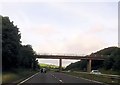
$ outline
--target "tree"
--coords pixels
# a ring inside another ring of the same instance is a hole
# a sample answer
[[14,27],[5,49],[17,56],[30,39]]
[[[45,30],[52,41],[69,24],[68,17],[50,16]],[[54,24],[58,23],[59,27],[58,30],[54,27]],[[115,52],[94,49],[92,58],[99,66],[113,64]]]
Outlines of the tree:
[[20,66],[24,67],[25,68],[30,68],[34,69],[38,68],[37,64],[38,66],[38,61],[36,59],[36,55],[34,51],[35,50],[33,50],[31,45],[23,45],[22,47],[21,45],[20,52],[20,61],[19,62]]
[[87,70],[87,60],[81,60],[80,62],[79,69],[85,71]]
[[2,17],[2,59],[3,71],[5,69],[9,69],[13,67],[17,67],[18,55],[20,47],[20,42],[21,44],[20,40],[21,36],[19,32],[19,28],[16,27],[18,26],[14,26],[12,21],[11,23],[8,17]]
[[65,70],[71,70],[72,69],[81,70],[85,71],[87,67],[87,60],[82,60],[74,63],[72,63],[65,68]]
[[4,17],[0,16],[2,19],[2,64],[3,70],[10,70],[12,68],[29,68],[34,69],[38,68],[38,61],[36,60],[35,51],[33,50],[31,45],[22,45],[20,40],[21,36],[20,31],[19,33],[19,28],[16,27],[18,26],[14,26],[13,21],[12,23],[9,19],[9,17]]
[[92,60],[92,69],[98,69],[102,67],[103,67],[103,62],[105,61],[101,60]]
[[104,68],[107,70],[112,68],[114,61],[115,60],[111,57],[107,59],[104,61]]
[[104,68],[106,69],[119,70],[120,70],[120,48],[115,48],[115,49],[111,51],[110,57],[104,61]]
[[112,67],[114,69],[112,70],[116,70],[120,71],[120,56],[116,56],[115,61],[115,62]]

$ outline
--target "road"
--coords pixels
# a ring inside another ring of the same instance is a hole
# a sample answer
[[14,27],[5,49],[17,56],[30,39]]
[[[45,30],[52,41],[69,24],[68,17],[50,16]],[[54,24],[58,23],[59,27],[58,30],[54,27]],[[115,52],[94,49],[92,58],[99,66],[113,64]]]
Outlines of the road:
[[[76,77],[62,73],[57,73],[59,72],[54,73],[56,72],[41,73],[40,72],[36,74],[25,80],[18,84],[19,85],[27,84],[28,82],[28,84],[33,83],[40,83],[38,84],[43,83],[91,83],[91,85],[98,85],[98,84],[98,83],[91,81]],[[101,84],[99,84],[99,85],[103,85]]]

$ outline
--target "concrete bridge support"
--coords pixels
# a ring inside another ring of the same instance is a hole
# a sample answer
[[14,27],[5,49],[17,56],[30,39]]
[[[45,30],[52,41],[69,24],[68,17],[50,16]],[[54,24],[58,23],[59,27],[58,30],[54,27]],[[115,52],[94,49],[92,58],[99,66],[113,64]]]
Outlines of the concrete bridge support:
[[92,60],[90,58],[88,61],[87,68],[87,72],[91,72],[91,66]]
[[63,71],[62,70],[62,59],[59,59],[59,72]]

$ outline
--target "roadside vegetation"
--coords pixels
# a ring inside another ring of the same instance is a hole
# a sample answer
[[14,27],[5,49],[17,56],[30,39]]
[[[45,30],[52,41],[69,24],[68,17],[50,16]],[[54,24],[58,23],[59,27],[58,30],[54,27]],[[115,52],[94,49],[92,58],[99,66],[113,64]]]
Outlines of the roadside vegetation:
[[[64,71],[62,72],[64,73],[75,76],[84,78],[97,81],[102,82],[106,84],[116,85],[120,85],[120,48],[118,47],[107,47],[109,48],[105,48],[101,50],[91,54],[92,55],[107,55],[107,57],[104,61],[96,60],[92,60],[92,70],[96,70],[96,69],[100,71],[103,75],[97,75],[91,74],[87,72],[87,65],[88,61],[87,60],[83,60],[73,63],[72,63],[66,67]],[[106,74],[111,74],[109,75],[104,75]],[[109,76],[112,75],[114,76]]]
[[97,75],[85,73],[81,72],[83,73],[78,72],[80,73],[76,72],[62,72],[66,74],[67,74],[78,77],[92,80],[102,82],[103,84],[116,85],[120,85],[120,78],[118,78],[116,79],[107,75]]
[[120,76],[120,70],[118,71],[111,70],[107,70],[103,68],[99,68],[98,70],[102,73],[105,74],[118,75]]
[[[59,72],[59,66],[48,64],[39,64],[41,68],[46,68],[48,70],[46,71],[55,72]],[[64,67],[61,68],[64,69]]]
[[10,71],[3,72],[3,75],[2,79],[3,79],[2,83],[12,83],[10,82],[14,83],[18,83],[27,78],[31,76],[37,72],[39,71],[28,69],[14,69]]
[[59,68],[59,66],[48,64],[42,64],[42,63],[38,65],[42,68],[47,68],[54,69]]
[[[9,17],[5,17],[1,16],[0,17],[2,20],[2,70],[3,74],[2,75],[3,79],[2,79],[4,84],[4,82],[10,82],[11,82],[11,83],[18,79],[26,76],[29,75],[33,74],[35,72],[39,69],[38,61],[36,59],[36,53],[33,49],[31,45],[22,45],[21,40],[20,42],[21,36],[21,34],[18,27],[12,23],[14,22],[12,21],[10,21]],[[27,70],[24,70],[25,69]]]
[[[106,55],[107,57],[104,61],[100,60],[102,61],[98,60],[92,60],[92,68],[93,70],[98,69],[103,73],[111,74],[115,74],[120,75],[120,48],[118,47],[107,47],[109,48],[105,48],[101,50],[91,54],[92,55]],[[87,65],[88,61],[86,60],[82,60],[74,63],[72,63],[65,68],[65,70],[71,70],[75,71],[75,70],[79,71],[83,71],[83,72],[87,71]]]

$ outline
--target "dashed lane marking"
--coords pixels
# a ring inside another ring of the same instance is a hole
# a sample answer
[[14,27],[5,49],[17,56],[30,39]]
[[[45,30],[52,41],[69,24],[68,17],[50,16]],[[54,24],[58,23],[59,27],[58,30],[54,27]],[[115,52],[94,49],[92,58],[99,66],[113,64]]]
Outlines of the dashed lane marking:
[[58,80],[62,83],[64,82],[62,80]]
[[61,83],[65,83],[60,79],[58,79],[55,75],[51,74],[51,75]]

